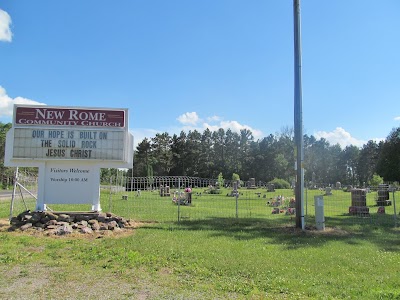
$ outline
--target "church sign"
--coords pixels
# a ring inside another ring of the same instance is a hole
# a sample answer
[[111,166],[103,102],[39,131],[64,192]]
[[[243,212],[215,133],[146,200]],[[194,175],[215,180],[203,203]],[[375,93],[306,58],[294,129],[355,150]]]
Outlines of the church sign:
[[5,163],[9,166],[28,166],[39,167],[39,187],[37,203],[37,210],[46,210],[46,204],[75,204],[92,203],[92,210],[101,211],[99,198],[100,168],[131,168],[133,159],[133,137],[128,130],[128,109],[112,109],[94,108],[15,105],[14,110],[13,128],[7,133]]

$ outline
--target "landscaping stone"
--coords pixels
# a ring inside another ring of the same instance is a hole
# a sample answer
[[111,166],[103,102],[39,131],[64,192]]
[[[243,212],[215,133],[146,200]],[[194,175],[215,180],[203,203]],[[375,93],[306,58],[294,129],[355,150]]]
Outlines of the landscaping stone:
[[63,224],[57,228],[56,233],[58,235],[62,235],[71,234],[73,231],[73,229],[71,225],[67,224]]
[[63,213],[40,211],[36,212],[27,211],[20,213],[17,217],[13,217],[10,222],[11,225],[9,229],[11,231],[19,230],[24,231],[30,230],[43,231],[44,234],[49,236],[54,235],[68,235],[73,233],[92,234],[96,232],[105,231],[121,232],[126,227],[130,226],[130,221],[124,218],[115,215],[111,213],[99,213],[95,212],[81,213]]
[[93,232],[93,230],[91,228],[87,227],[82,227],[80,230],[81,233],[86,234],[92,234]]
[[98,222],[105,222],[107,217],[105,213],[100,213],[97,218]]
[[24,231],[32,227],[34,225],[31,223],[27,223],[25,224],[20,227],[21,231]]
[[63,222],[72,222],[74,221],[74,217],[70,215],[66,214],[60,214],[58,217],[58,221]]
[[114,221],[109,222],[108,225],[108,229],[111,230],[116,230],[114,229],[118,227],[118,223],[117,222],[113,220]]
[[[87,222],[85,222],[86,224],[85,223],[86,227],[88,224],[93,225],[94,223],[98,223],[99,222],[95,219],[92,219]],[[83,224],[84,224],[84,221],[80,222]]]
[[100,229],[100,224],[97,222],[91,225],[91,226],[94,231],[99,231]]

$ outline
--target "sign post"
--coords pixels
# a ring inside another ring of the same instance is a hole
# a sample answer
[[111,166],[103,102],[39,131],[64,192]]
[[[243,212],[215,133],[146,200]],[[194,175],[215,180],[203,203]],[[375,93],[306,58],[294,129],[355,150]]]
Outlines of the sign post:
[[100,198],[100,168],[131,168],[133,161],[133,137],[128,130],[128,109],[120,109],[89,108],[75,107],[61,107],[14,105],[14,113],[13,126],[7,134],[6,142],[5,165],[10,166],[39,167],[38,197],[35,209],[41,211],[46,210],[46,204],[92,204],[92,211],[101,211]]

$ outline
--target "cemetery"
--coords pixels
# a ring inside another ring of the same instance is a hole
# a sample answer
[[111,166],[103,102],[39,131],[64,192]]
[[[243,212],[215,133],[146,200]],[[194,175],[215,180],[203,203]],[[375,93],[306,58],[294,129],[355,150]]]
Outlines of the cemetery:
[[[132,291],[132,281],[143,275],[140,289],[150,289],[153,298],[168,298],[170,294],[194,295],[199,288],[199,299],[208,298],[210,290],[214,298],[232,297],[242,299],[263,298],[266,292],[286,298],[318,298],[321,294],[320,286],[324,286],[324,292],[333,297],[344,294],[356,297],[377,298],[383,286],[358,264],[358,256],[366,257],[364,263],[376,274],[395,273],[393,261],[386,255],[379,256],[379,265],[374,258],[380,246],[392,255],[400,251],[393,242],[398,240],[396,201],[397,189],[391,186],[365,187],[344,186],[337,182],[333,184],[318,184],[315,179],[305,188],[304,216],[307,226],[303,231],[295,227],[296,206],[295,183],[282,186],[284,179],[264,182],[252,176],[248,181],[217,178],[204,178],[185,176],[160,176],[134,177],[122,170],[100,182],[100,168],[128,167],[132,163],[131,138],[124,128],[112,128],[123,123],[110,120],[100,124],[110,128],[52,128],[31,129],[27,120],[22,127],[17,125],[9,138],[15,146],[7,149],[7,164],[16,165],[23,164],[40,168],[36,180],[17,168],[11,204],[0,201],[0,215],[10,221],[0,224],[0,238],[3,242],[0,261],[9,273],[22,269],[19,274],[4,282],[18,283],[28,275],[30,279],[25,289],[50,298],[60,294],[74,299],[73,291],[79,286],[87,299],[94,295],[92,279],[112,274],[103,287],[112,289],[114,298],[129,298],[137,293]],[[298,280],[293,272],[287,272],[270,257],[290,257],[292,268],[305,270],[302,288],[298,287]],[[346,272],[337,271],[338,259],[356,267]],[[71,114],[74,118],[90,116],[89,110],[80,108]],[[355,276],[375,287],[373,291],[351,281]],[[75,280],[75,265],[84,270],[85,277]],[[322,276],[336,284],[312,285]],[[68,115],[69,108],[53,107],[54,111]],[[386,277],[386,283],[395,286],[397,277]],[[42,279],[49,283],[43,289],[35,287]],[[49,267],[59,269],[47,277]],[[184,285],[178,284],[182,274],[186,277]],[[36,108],[21,106],[23,113]],[[64,284],[71,284],[73,288],[63,289]],[[351,282],[343,288],[342,281]],[[0,295],[11,296],[7,291]],[[42,109],[39,115],[46,116]],[[86,122],[81,126],[92,126]],[[363,247],[354,246],[361,243]]]

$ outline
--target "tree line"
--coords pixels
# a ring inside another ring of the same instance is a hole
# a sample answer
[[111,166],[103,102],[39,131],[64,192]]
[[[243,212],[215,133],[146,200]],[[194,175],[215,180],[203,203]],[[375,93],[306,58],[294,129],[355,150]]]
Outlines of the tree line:
[[[225,178],[230,179],[233,174],[238,174],[243,181],[253,177],[257,180],[268,182],[276,178],[284,179],[290,183],[295,177],[295,148],[293,130],[287,128],[278,134],[271,134],[261,139],[255,140],[251,131],[244,128],[238,133],[220,128],[215,131],[205,130],[201,133],[195,130],[187,132],[182,131],[179,135],[175,134],[171,136],[167,132],[156,134],[154,138],[145,138],[138,145],[135,151],[134,166],[131,171],[133,176],[149,176],[150,169],[152,175],[157,176],[167,175],[171,176],[178,175],[208,178],[217,178],[221,172]],[[370,140],[361,147],[352,145],[342,148],[339,144],[331,145],[325,138],[317,139],[312,135],[304,135],[304,154],[305,182],[311,182],[326,184],[339,182],[350,185],[359,186],[370,184],[374,176],[379,176],[387,182],[400,182],[400,127],[391,132],[385,141],[377,142]]]
[[[181,131],[179,135],[165,132],[156,134],[154,138],[145,138],[137,146],[134,152],[134,167],[128,171],[128,175],[144,177],[149,176],[189,176],[207,178],[217,178],[220,173],[227,179],[231,179],[232,174],[238,174],[241,180],[247,180],[254,177],[258,181],[268,182],[276,178],[283,179],[290,182],[295,178],[295,162],[293,130],[286,128],[279,133],[255,140],[251,131],[247,129],[243,129],[238,133],[220,128],[214,132],[207,128],[202,132],[195,130],[187,132]],[[339,182],[356,186],[370,183],[374,176],[380,176],[385,182],[400,182],[400,127],[392,130],[385,141],[377,142],[370,140],[361,147],[350,145],[342,149],[339,144],[331,145],[325,138],[317,139],[312,135],[304,135],[304,156],[305,182],[311,182],[326,184]],[[4,167],[5,134],[11,127],[11,123],[0,123],[0,169],[2,178],[9,177],[12,172],[10,168]],[[107,169],[101,173],[113,174],[112,170]]]

